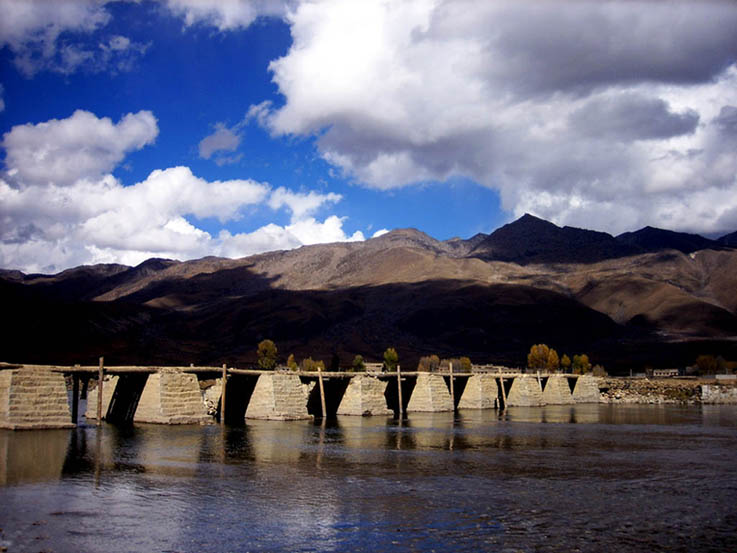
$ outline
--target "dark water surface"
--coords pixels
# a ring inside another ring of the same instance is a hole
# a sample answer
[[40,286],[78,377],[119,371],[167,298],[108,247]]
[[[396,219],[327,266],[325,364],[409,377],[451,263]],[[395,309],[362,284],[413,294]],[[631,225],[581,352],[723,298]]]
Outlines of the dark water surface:
[[510,409],[503,415],[490,411],[413,415],[402,423],[385,417],[342,417],[324,427],[306,422],[250,421],[245,427],[137,425],[127,429],[88,426],[69,431],[0,432],[0,545],[12,552],[208,552],[236,551],[273,552],[322,551],[737,551],[737,406],[687,407],[593,405]]

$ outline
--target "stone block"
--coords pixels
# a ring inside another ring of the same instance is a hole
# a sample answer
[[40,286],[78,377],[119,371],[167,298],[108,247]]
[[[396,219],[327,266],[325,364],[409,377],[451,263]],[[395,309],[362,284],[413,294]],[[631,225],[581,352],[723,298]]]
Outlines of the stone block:
[[551,376],[547,378],[542,397],[544,403],[550,405],[561,405],[574,404],[575,400],[572,396],[567,377],[563,376]]
[[196,375],[174,370],[163,370],[149,375],[139,401],[133,420],[137,422],[164,424],[196,424],[210,422],[211,418],[207,414]]
[[351,379],[337,411],[337,415],[392,415],[393,411],[387,407],[385,395],[384,395],[387,385],[387,381],[382,381],[374,377],[362,375],[351,378]]
[[468,380],[462,396],[458,405],[458,409],[491,409],[497,407],[498,385],[497,387],[496,378],[492,375],[472,375]]
[[592,376],[587,375],[578,377],[572,396],[576,403],[600,403],[600,394],[597,380]]
[[434,412],[453,411],[454,409],[448,388],[442,376],[436,374],[426,373],[421,373],[417,376],[417,380],[406,410],[408,412]]
[[53,373],[49,370],[36,367],[21,367],[0,371],[0,428],[13,429],[36,429],[69,428],[73,427],[64,377],[61,373]]
[[288,420],[301,420],[314,418],[308,412],[307,408],[308,394],[297,375],[283,373],[261,374],[252,393],[245,415],[245,419]]
[[543,392],[536,376],[522,375],[514,378],[509,392],[507,398],[507,406],[540,406],[544,404],[543,399]]

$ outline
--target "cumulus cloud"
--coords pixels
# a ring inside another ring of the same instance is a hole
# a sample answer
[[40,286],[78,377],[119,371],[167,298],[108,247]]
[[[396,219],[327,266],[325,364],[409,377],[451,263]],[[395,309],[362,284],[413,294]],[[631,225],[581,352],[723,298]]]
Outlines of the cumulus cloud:
[[[619,232],[647,224],[704,232],[737,229],[736,151],[717,138],[730,123],[717,117],[723,107],[737,105],[737,5],[726,2],[619,2],[591,0],[576,2],[419,0],[349,3],[338,0],[303,1],[285,14],[294,40],[288,53],[269,65],[284,100],[280,105],[265,102],[250,107],[249,117],[276,135],[314,136],[322,157],[365,186],[386,189],[462,175],[499,191],[503,207],[518,216],[527,210],[558,222]],[[676,210],[674,200],[692,208]]]
[[100,118],[87,111],[77,110],[68,118],[59,120],[55,119],[41,123],[15,126],[3,136],[2,146],[6,151],[5,163],[10,176],[21,185],[45,184],[52,183],[59,186],[67,186],[82,178],[96,179],[109,172],[130,152],[153,142],[158,134],[157,120],[149,110],[126,114],[116,125],[108,117]]
[[[321,221],[314,216],[320,208],[340,201],[341,195],[311,191],[297,192],[248,179],[209,181],[196,176],[185,166],[153,171],[144,181],[126,187],[110,173],[129,151],[143,147],[156,137],[158,130],[154,116],[149,111],[126,115],[117,124],[88,112],[77,111],[70,118],[14,127],[5,135],[2,145],[6,151],[6,176],[0,179],[0,267],[21,269],[27,272],[54,272],[81,264],[112,262],[134,265],[150,257],[189,259],[212,255],[238,257],[275,249],[286,249],[314,243],[364,239],[363,233],[345,234],[343,218],[331,214]],[[245,212],[260,208],[269,210],[287,209],[291,216],[289,225],[269,224],[250,232],[231,232],[223,229],[214,235],[196,226],[198,220],[217,220],[221,226],[237,221],[243,222]]]
[[259,17],[266,16],[282,17],[290,5],[294,2],[283,0],[167,0],[167,7],[175,14],[184,18],[185,24],[189,26],[199,23],[215,26],[220,30],[230,30],[247,27]]
[[101,43],[90,43],[87,39],[89,35],[104,28],[112,18],[105,7],[106,0],[51,1],[47,0],[4,0],[0,5],[0,47],[8,45],[14,55],[14,64],[25,76],[30,77],[43,69],[66,74],[72,73],[83,67],[87,70],[95,72],[112,68],[116,70],[128,70],[149,46],[132,42],[126,37],[116,35]]
[[341,195],[333,193],[324,194],[320,194],[314,191],[296,193],[280,186],[279,188],[273,191],[269,199],[268,204],[272,209],[279,209],[286,206],[292,212],[292,222],[303,220],[311,215],[326,203],[336,203],[343,199]]

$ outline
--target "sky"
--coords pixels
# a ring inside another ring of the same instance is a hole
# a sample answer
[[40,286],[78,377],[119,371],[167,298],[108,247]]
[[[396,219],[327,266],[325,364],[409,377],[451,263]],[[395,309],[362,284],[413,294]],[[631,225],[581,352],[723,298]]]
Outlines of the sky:
[[650,226],[717,236],[737,230],[737,5],[729,1],[481,0],[168,0],[156,1],[50,0],[1,0],[0,17],[0,268],[49,273],[84,264],[113,263],[135,265],[153,256],[183,260],[213,255],[233,258],[316,243],[368,239],[394,228],[415,227],[439,239],[487,233],[527,212],[560,224],[618,233]]

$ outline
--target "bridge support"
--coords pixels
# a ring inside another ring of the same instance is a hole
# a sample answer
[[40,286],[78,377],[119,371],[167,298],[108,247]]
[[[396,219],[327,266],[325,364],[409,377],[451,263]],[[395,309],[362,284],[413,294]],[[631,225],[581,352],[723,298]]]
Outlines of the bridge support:
[[578,378],[574,389],[572,395],[573,398],[576,403],[600,403],[600,395],[597,381],[593,376],[586,375]]
[[497,400],[498,390],[495,375],[474,375],[469,377],[462,396],[458,405],[458,409],[491,409],[497,407]]
[[556,375],[547,377],[542,395],[542,399],[545,404],[552,405],[565,405],[575,403],[570,390],[567,377]]
[[[102,400],[102,419],[106,419],[108,410],[117,386],[119,378],[118,376],[109,375],[104,377]],[[97,412],[99,385],[93,389],[88,391],[87,398],[87,408],[85,414],[87,420],[97,420],[96,410]]]
[[310,389],[315,386],[313,381],[310,385],[303,385],[297,375],[285,373],[261,374],[252,393],[245,415],[246,419],[289,420],[313,419],[312,415],[308,414],[307,405]]
[[133,422],[141,422],[167,424],[194,424],[211,422],[212,418],[207,415],[196,375],[177,371],[163,371],[150,374],[147,380],[133,417]]
[[386,402],[385,393],[388,383],[373,377],[362,375],[351,378],[342,400],[337,411],[337,415],[355,415],[359,416],[368,415],[393,415],[393,411],[388,408]]
[[422,373],[418,375],[415,386],[407,406],[407,412],[434,412],[453,411],[454,408],[449,391],[442,376],[440,375],[428,373]]
[[31,367],[17,367],[19,368],[0,370],[0,428],[16,430],[23,429],[71,428],[75,425],[72,423],[65,382],[63,375]]
[[539,406],[544,405],[543,398],[543,392],[536,376],[522,375],[514,378],[508,395],[507,402],[507,406]]

